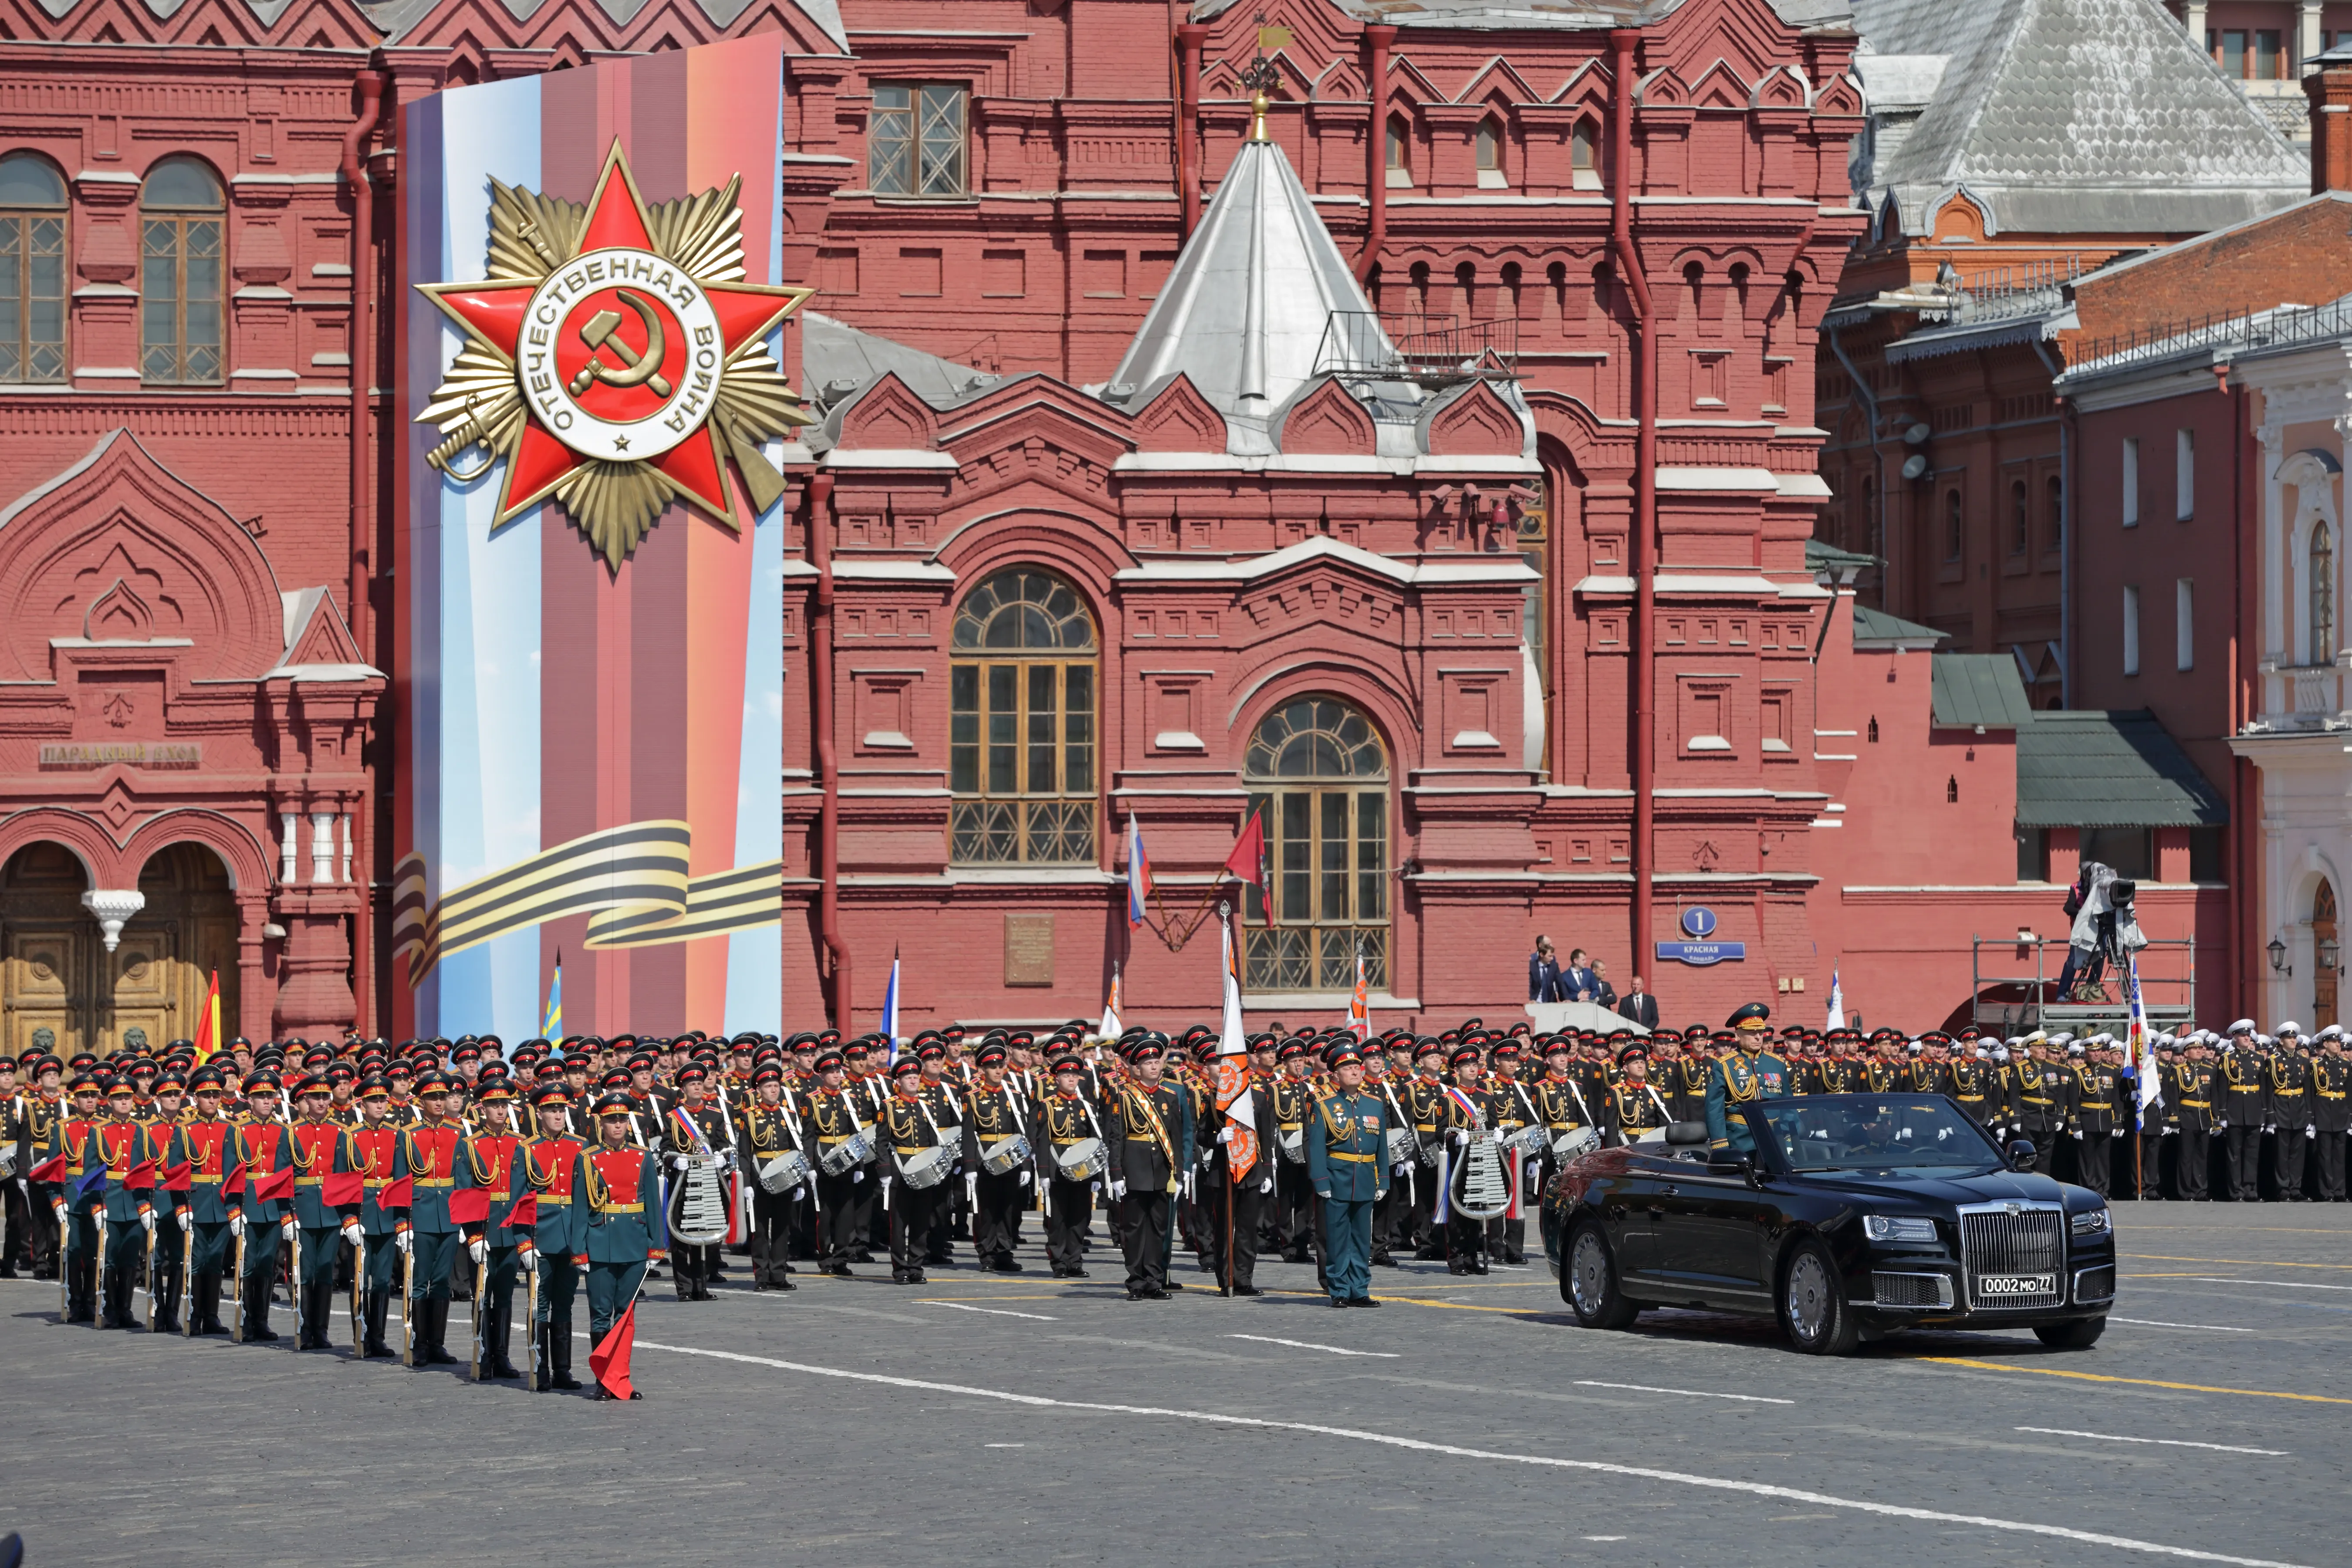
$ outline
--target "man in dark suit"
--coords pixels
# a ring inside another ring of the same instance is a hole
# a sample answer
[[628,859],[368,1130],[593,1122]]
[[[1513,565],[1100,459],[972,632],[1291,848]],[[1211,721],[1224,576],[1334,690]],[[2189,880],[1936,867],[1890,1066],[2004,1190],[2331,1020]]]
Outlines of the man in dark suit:
[[1601,982],[1590,966],[1590,956],[1586,950],[1579,948],[1571,950],[1567,965],[1560,974],[1559,1000],[1588,1002],[1599,1001]]
[[1636,974],[1632,977],[1629,990],[1618,1002],[1615,1011],[1631,1021],[1653,1030],[1658,1026],[1659,1015],[1654,997],[1645,991],[1642,975]]
[[1566,999],[1562,987],[1562,977],[1554,948],[1546,936],[1538,935],[1529,961],[1529,1003],[1546,1003]]

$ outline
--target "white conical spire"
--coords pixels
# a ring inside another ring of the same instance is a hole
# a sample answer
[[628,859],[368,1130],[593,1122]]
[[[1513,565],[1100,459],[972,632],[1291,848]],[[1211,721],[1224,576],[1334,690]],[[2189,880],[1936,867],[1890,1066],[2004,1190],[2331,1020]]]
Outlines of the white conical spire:
[[1370,313],[1371,308],[1280,148],[1269,140],[1245,142],[1109,384],[1136,392],[1182,371],[1210,402],[1226,415],[1260,416],[1276,409],[1312,375],[1329,317],[1333,311]]

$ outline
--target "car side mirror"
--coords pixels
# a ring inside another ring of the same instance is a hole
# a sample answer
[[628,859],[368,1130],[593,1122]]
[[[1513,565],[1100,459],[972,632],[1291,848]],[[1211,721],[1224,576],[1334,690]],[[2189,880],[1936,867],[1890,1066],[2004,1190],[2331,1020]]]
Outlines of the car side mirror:
[[1738,1169],[1746,1186],[1751,1190],[1761,1190],[1764,1184],[1764,1174],[1755,1154],[1748,1153],[1741,1156],[1738,1163]]
[[2007,1156],[2010,1166],[2013,1171],[2025,1172],[2033,1170],[2037,1158],[2036,1146],[2029,1140],[2020,1139],[2012,1142],[2007,1146]]

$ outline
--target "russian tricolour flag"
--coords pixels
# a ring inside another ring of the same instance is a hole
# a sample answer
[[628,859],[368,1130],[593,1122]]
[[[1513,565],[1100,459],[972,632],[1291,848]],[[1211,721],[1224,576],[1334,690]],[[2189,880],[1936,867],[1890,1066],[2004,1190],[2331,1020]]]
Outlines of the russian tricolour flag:
[[1131,813],[1129,818],[1127,883],[1128,894],[1128,916],[1131,928],[1141,926],[1146,921],[1145,900],[1153,889],[1149,860],[1141,843],[1139,819]]

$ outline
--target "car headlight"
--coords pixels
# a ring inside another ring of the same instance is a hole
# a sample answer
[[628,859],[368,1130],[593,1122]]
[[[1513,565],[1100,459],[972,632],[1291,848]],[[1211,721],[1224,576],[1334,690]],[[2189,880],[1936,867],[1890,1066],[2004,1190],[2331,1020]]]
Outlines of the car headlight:
[[2070,1231],[2075,1237],[2094,1237],[2110,1234],[2112,1230],[2112,1221],[2110,1210],[2103,1208],[2077,1213],[2070,1216]]
[[1925,1217],[1871,1215],[1864,1217],[1865,1235],[1874,1241],[1918,1242],[1936,1242],[1937,1235],[1934,1220]]

